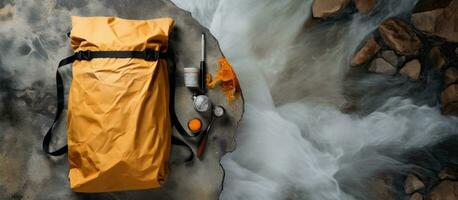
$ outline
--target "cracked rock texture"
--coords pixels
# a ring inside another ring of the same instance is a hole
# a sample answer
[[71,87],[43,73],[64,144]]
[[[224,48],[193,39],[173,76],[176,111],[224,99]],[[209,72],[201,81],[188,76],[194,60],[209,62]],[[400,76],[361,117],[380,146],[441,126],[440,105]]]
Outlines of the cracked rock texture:
[[[51,124],[56,107],[55,71],[59,60],[72,54],[66,34],[70,29],[70,15],[91,16],[103,16],[112,15],[123,18],[136,19],[144,19],[169,16],[176,20],[174,34],[170,40],[176,52],[179,75],[184,67],[195,67],[199,65],[200,57],[200,34],[204,31],[207,35],[207,59],[208,71],[214,75],[218,67],[217,61],[222,55],[215,38],[186,12],[182,11],[166,0],[135,1],[117,0],[87,1],[56,0],[0,0],[0,153],[0,199],[153,199],[217,199],[222,188],[224,171],[219,161],[224,154],[235,149],[234,132],[243,112],[243,101],[241,97],[230,105],[218,87],[210,91],[209,96],[215,104],[224,106],[228,114],[225,118],[217,121],[209,138],[207,150],[202,159],[184,165],[183,161],[189,153],[181,147],[173,146],[171,153],[171,172],[165,185],[159,189],[110,193],[84,194],[75,193],[70,190],[67,177],[68,167],[66,156],[52,158],[45,155],[41,149],[41,142],[44,134]],[[183,87],[183,76],[178,76],[176,102],[177,114],[184,125],[190,117],[207,118],[198,114],[193,110],[190,91]],[[58,129],[52,148],[64,145],[66,138],[64,117]],[[71,67],[67,66],[60,70],[63,75],[68,89],[71,78]],[[189,144],[195,145],[196,141],[190,139]]]

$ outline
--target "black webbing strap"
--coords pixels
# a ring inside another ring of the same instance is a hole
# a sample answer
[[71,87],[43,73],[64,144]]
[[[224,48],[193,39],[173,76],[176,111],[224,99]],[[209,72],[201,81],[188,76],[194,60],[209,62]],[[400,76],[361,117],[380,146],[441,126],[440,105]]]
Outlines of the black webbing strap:
[[56,71],[56,76],[57,98],[57,109],[54,120],[50,128],[47,132],[43,140],[42,147],[44,151],[45,152],[50,155],[55,156],[63,155],[63,154],[67,153],[68,149],[67,145],[64,146],[55,151],[51,151],[50,152],[49,147],[53,134],[55,128],[64,108],[64,89],[63,80],[58,70],[61,67],[74,62],[76,57],[77,56],[73,55],[64,59],[59,62],[58,68]]
[[[171,64],[169,68],[169,87],[170,93],[169,91],[170,96],[169,105],[169,111],[171,119],[173,125],[177,131],[183,138],[196,137],[200,134],[196,134],[196,136],[189,135],[185,129],[184,129],[177,116],[175,108],[175,103],[176,75],[176,64],[175,55],[173,50],[170,46],[169,49],[169,53],[168,57],[171,61]],[[178,138],[174,136],[172,138],[172,144],[180,145],[186,147],[189,151],[191,154],[185,162],[192,161],[195,156],[193,151],[191,147],[187,144]]]
[[[56,73],[57,101],[57,109],[54,120],[51,127],[47,132],[43,140],[42,149],[48,154],[54,156],[58,156],[67,153],[68,149],[67,145],[64,146],[55,151],[50,151],[49,148],[50,144],[53,134],[55,128],[62,113],[64,109],[64,87],[63,80],[58,70],[61,67],[72,63],[76,60],[90,60],[96,58],[135,58],[144,59],[148,61],[155,61],[163,58],[167,58],[167,54],[161,53],[157,51],[151,50],[147,50],[143,51],[80,51],[75,53],[75,54],[60,61]],[[194,154],[191,147],[183,141],[176,137],[172,135],[172,144],[184,146],[191,152],[191,156],[186,160],[189,161],[194,158]],[[172,122],[175,126],[178,122],[179,127],[184,130],[180,123],[176,119],[176,113],[170,113],[172,117]],[[171,82],[169,87],[175,87],[175,71],[173,71]],[[174,92],[175,90],[171,88],[171,101],[170,106],[174,106]],[[175,62],[173,56],[172,68],[175,68]],[[169,111],[175,111],[174,108]]]
[[148,49],[144,51],[82,51],[76,52],[74,56],[78,60],[90,60],[96,58],[136,58],[143,59],[149,61],[155,61],[159,59],[165,59],[167,55],[168,54],[161,53],[158,51]]

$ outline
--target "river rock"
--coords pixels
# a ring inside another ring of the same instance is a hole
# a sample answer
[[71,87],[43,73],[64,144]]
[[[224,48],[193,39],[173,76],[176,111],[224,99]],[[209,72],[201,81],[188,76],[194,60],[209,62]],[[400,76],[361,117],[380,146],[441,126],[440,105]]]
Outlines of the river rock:
[[452,102],[454,103],[450,103],[446,105],[443,105],[443,113],[447,115],[451,115],[458,116],[458,102]]
[[441,179],[452,179],[454,180],[458,178],[458,172],[453,169],[449,167],[447,167],[445,168],[438,173],[438,177]]
[[352,66],[355,66],[363,64],[369,61],[373,56],[377,54],[377,53],[380,49],[380,47],[373,36],[371,35],[366,41],[364,45],[361,48],[353,57],[351,63]]
[[432,190],[426,197],[427,200],[457,200],[458,198],[458,182],[448,181],[450,180],[445,180],[435,187]]
[[417,193],[412,194],[409,200],[423,200],[423,197],[420,193],[416,192]]
[[433,47],[430,52],[429,54],[429,58],[431,61],[433,68],[439,71],[443,69],[442,68],[445,64],[445,60],[443,56],[439,47]]
[[379,27],[379,31],[383,39],[387,46],[394,50],[401,55],[416,55],[420,49],[422,44],[419,38],[405,22],[392,18],[383,22]]
[[12,17],[16,9],[15,8],[15,7],[10,4],[5,5],[4,7],[0,8],[0,21],[3,21],[8,19]]
[[324,18],[337,14],[346,8],[346,7],[350,2],[350,0],[314,0],[312,4],[312,11],[313,17],[320,18]]
[[405,181],[404,188],[406,194],[412,194],[412,193],[420,190],[424,188],[425,186],[423,182],[416,176],[412,175],[408,175]]
[[417,27],[417,29],[431,34],[435,32],[435,28],[436,22],[438,18],[443,12],[444,9],[435,9],[437,10],[433,10],[419,13],[414,13],[411,18],[411,22],[416,29]]
[[387,175],[381,174],[382,175],[377,175],[371,178],[370,177],[370,182],[368,184],[368,191],[371,192],[372,196],[374,200],[394,200],[395,196],[393,190],[393,183],[394,181],[392,177]]
[[458,0],[452,0],[448,6],[442,9],[438,9],[430,11],[424,12],[416,13],[412,15],[412,24],[418,29],[429,34],[441,37],[451,42],[458,42]]
[[366,14],[372,11],[375,6],[377,2],[376,0],[355,0],[355,3],[357,8],[360,13]]
[[453,83],[458,81],[458,69],[453,67],[451,67],[447,69],[444,74],[444,83],[445,85],[449,85]]
[[397,70],[396,67],[395,67],[386,61],[382,58],[376,58],[371,64],[371,65],[368,70],[372,72],[383,74],[392,75],[396,74]]
[[400,70],[400,74],[405,75],[409,77],[414,80],[418,80],[420,76],[421,70],[421,66],[420,62],[416,59],[405,64],[403,68]]
[[414,12],[422,12],[429,11],[441,8],[447,7],[450,3],[453,0],[419,0],[416,5],[414,9]]
[[441,97],[442,104],[446,106],[449,104],[453,103],[457,103],[458,101],[458,84],[453,84],[449,86],[442,92]]
[[398,64],[403,60],[399,58],[394,51],[390,50],[386,50],[381,52],[381,57],[386,61],[392,65],[394,66],[398,66]]

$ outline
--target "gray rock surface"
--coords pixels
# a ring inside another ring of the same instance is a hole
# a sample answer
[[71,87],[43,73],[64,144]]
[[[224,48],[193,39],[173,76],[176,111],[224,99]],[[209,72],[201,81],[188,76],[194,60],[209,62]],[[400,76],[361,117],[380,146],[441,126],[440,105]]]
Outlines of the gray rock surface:
[[[200,57],[200,34],[204,31],[207,35],[207,55],[208,71],[214,75],[218,67],[217,60],[222,54],[216,41],[207,30],[191,17],[189,13],[182,11],[166,0],[137,1],[117,0],[87,1],[66,1],[43,0],[32,1],[18,0],[0,1],[0,7],[12,6],[0,12],[0,156],[0,199],[217,199],[222,188],[224,171],[219,161],[224,154],[235,149],[234,134],[243,112],[243,101],[241,97],[230,105],[218,88],[209,91],[209,95],[215,104],[223,105],[229,114],[223,119],[217,121],[209,138],[207,150],[202,159],[186,164],[182,162],[188,152],[181,147],[172,146],[171,172],[165,185],[159,189],[110,193],[86,194],[75,193],[70,190],[67,178],[68,166],[66,157],[49,158],[41,151],[41,142],[44,134],[51,124],[55,107],[55,69],[59,60],[71,54],[68,40],[65,35],[70,29],[70,15],[93,16],[102,16],[113,15],[124,18],[141,19],[169,16],[176,20],[175,33],[171,39],[171,44],[177,52],[179,73],[183,67],[198,66]],[[200,116],[192,109],[191,92],[183,87],[183,77],[179,76],[178,81],[176,110],[183,124],[191,117]],[[62,146],[65,142],[65,117],[59,128],[53,147]],[[71,77],[70,66],[61,70],[68,88]],[[197,141],[189,141],[192,145]]]
[[371,64],[371,65],[368,70],[372,72],[383,74],[392,75],[396,74],[397,70],[396,67],[395,67],[386,61],[382,58],[376,58]]
[[386,50],[381,52],[381,57],[386,61],[392,65],[394,66],[398,66],[399,62],[400,63],[399,59],[400,60],[396,54],[393,50]]

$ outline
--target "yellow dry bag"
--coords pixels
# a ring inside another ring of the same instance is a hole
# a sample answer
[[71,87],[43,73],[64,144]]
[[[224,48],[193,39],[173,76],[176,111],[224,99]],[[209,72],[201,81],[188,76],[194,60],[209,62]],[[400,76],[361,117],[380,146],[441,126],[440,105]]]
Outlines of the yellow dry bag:
[[174,21],[170,18],[163,18],[147,20],[130,20],[113,17],[72,17],[71,45],[76,54],[60,61],[59,67],[72,63],[72,79],[68,97],[68,145],[55,151],[50,151],[49,144],[57,122],[64,107],[64,92],[62,76],[56,73],[58,103],[56,117],[43,142],[43,150],[50,155],[62,155],[68,151],[70,185],[73,190],[79,192],[103,192],[161,187],[168,175],[168,163],[172,132],[171,117],[169,113],[169,86],[166,55],[169,37]]

